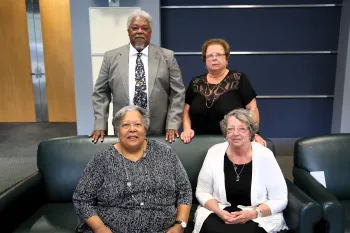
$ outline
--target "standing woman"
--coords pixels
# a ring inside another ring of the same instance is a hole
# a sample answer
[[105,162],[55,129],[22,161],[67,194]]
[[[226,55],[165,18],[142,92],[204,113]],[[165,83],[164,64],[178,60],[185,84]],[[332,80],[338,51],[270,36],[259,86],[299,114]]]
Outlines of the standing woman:
[[[183,120],[183,131],[181,134],[181,138],[185,143],[189,143],[195,134],[221,134],[219,122],[223,119],[224,115],[230,111],[239,108],[244,108],[253,112],[254,118],[259,126],[259,113],[256,101],[256,93],[245,74],[237,71],[227,69],[228,63],[230,56],[230,48],[228,43],[222,39],[210,39],[205,42],[202,47],[202,60],[205,62],[208,73],[192,79],[187,89],[186,93]],[[266,146],[266,141],[257,134],[254,140]]]

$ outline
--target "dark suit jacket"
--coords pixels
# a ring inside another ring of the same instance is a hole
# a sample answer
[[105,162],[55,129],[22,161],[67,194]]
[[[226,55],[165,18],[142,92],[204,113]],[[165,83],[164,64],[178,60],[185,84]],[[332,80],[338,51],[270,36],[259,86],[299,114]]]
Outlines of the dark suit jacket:
[[[173,51],[150,44],[148,56],[148,97],[150,120],[149,134],[155,135],[164,133],[165,129],[178,129],[181,125],[185,96],[185,90],[180,69],[174,56]],[[109,109],[109,103],[113,100],[113,116],[123,107],[129,104],[129,49],[131,45],[129,44],[113,50],[107,51],[104,55],[103,61],[98,78],[95,84],[93,95],[92,95],[95,119],[94,130],[107,130],[107,124]]]

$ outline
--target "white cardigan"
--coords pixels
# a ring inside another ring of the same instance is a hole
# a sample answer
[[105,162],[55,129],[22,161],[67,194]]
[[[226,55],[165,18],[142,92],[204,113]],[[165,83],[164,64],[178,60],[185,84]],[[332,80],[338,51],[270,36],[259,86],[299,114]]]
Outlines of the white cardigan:
[[[263,203],[270,207],[272,215],[270,216],[258,218],[253,220],[268,232],[273,232],[282,230],[288,228],[285,224],[282,212],[287,206],[287,188],[285,180],[280,168],[271,150],[255,142],[252,142],[252,172],[251,195],[251,203],[253,207]],[[193,233],[199,233],[204,221],[212,212],[204,207],[205,203],[211,199],[216,199],[221,209],[231,205],[226,198],[225,182],[223,166],[225,153],[228,146],[228,142],[213,145],[208,151],[199,175],[196,191],[196,196],[200,204],[195,214],[195,227]],[[239,208],[244,209],[241,205]]]

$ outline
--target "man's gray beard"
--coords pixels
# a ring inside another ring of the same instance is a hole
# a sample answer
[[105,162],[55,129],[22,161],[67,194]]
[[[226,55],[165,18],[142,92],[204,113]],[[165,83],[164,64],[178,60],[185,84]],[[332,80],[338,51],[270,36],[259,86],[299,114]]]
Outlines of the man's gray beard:
[[144,49],[145,45],[146,44],[136,44],[135,42],[135,49],[138,50],[142,51]]

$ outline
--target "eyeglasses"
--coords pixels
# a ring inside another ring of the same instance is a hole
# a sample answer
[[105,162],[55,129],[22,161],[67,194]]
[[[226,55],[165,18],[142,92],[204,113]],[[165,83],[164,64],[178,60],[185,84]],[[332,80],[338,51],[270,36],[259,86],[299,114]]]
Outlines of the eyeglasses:
[[221,57],[226,56],[226,54],[220,53],[212,53],[214,54],[210,54],[206,55],[206,59],[209,60],[213,60],[215,58],[223,58]]
[[125,121],[120,123],[120,127],[123,129],[128,130],[133,126],[133,128],[135,128],[139,129],[143,127],[144,126],[143,123],[139,122]]
[[146,33],[150,31],[150,28],[148,27],[143,27],[131,26],[130,29],[131,31],[136,32],[138,32],[141,28],[141,31]]
[[227,128],[227,132],[231,132],[229,133],[235,132],[236,129],[239,133],[243,133],[247,132],[248,128],[246,127],[240,127],[234,128],[236,127],[229,127],[231,128]]

